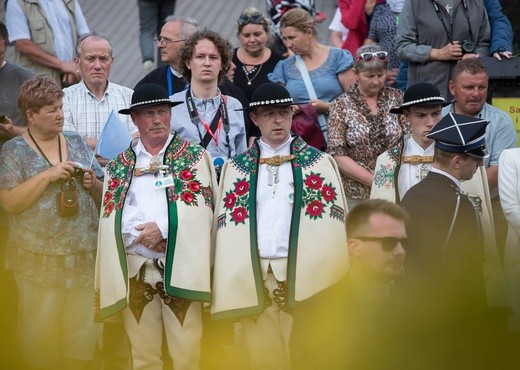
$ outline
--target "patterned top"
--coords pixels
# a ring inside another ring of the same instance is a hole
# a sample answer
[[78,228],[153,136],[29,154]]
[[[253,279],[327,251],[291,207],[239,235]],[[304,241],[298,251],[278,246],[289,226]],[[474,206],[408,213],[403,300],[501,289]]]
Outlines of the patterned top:
[[[79,206],[79,211],[76,216],[65,218],[59,216],[57,212],[56,201],[60,186],[58,182],[51,183],[37,201],[24,211],[9,214],[9,236],[6,254],[6,266],[17,274],[30,281],[45,286],[50,286],[71,288],[78,287],[93,287],[94,266],[96,251],[98,211],[92,198],[76,180]],[[5,143],[0,154],[0,189],[12,189],[50,167],[42,156],[31,148],[22,137],[17,137]],[[67,160],[76,161],[87,167],[92,157],[92,152],[78,134],[64,131],[68,152]],[[94,168],[98,177],[104,176],[100,167],[94,160]]]
[[[109,82],[109,84],[102,99],[98,100],[87,88],[83,81],[63,90],[65,94],[63,99],[64,123],[64,130],[73,131],[77,132],[84,138],[99,139],[105,124],[112,110],[118,111],[130,106],[133,90],[129,88]],[[125,125],[130,133],[137,131],[137,129],[131,120],[130,115],[121,115],[120,113],[119,118]]]
[[[390,109],[401,105],[403,94],[400,90],[388,87],[382,87],[377,99],[378,111],[376,115],[372,114],[366,102],[361,96],[357,83],[330,105],[328,152],[333,156],[347,156],[351,158],[358,164],[367,170],[373,173],[377,157],[391,146],[395,145],[404,134],[409,132],[409,128],[402,115],[397,115],[388,113]],[[368,199],[370,194],[370,188],[354,180],[342,173],[342,178],[346,196],[355,199]]]
[[367,38],[372,40],[379,44],[382,50],[384,50],[388,52],[389,61],[388,68],[399,68],[400,62],[396,52],[395,45],[396,27],[397,27],[395,14],[392,11],[389,4],[385,3],[380,3],[375,6],[370,23]]

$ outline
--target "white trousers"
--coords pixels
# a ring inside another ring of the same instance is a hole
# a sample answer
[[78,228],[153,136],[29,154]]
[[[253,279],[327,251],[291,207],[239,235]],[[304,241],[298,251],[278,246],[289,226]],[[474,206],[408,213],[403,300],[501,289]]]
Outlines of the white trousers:
[[[154,294],[153,299],[145,307],[138,323],[131,310],[127,307],[123,312],[123,319],[130,343],[134,370],[163,370],[163,364],[161,359],[162,351],[162,333],[164,328],[169,353],[172,359],[175,370],[199,370],[200,352],[202,333],[202,302],[192,302],[188,309],[182,326],[172,311],[158,294]],[[155,287],[155,283],[164,281],[161,275],[151,260],[147,260],[145,267],[146,271],[144,281]]]
[[282,311],[273,299],[273,290],[278,287],[275,277],[272,273],[268,273],[267,277],[263,284],[268,290],[273,303],[270,307],[266,308],[262,314],[257,318],[245,318],[241,320],[244,334],[249,355],[251,369],[256,370],[287,370],[290,368],[289,357],[289,341],[293,320],[291,315],[284,311]]

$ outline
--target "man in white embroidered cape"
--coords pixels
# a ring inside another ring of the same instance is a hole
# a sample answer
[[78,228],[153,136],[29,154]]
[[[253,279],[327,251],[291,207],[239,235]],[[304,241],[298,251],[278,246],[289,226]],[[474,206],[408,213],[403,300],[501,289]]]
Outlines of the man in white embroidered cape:
[[290,311],[297,303],[336,283],[347,272],[348,256],[346,245],[345,219],[347,207],[337,166],[330,156],[309,146],[300,137],[292,138],[290,134],[293,101],[288,91],[281,84],[267,83],[256,88],[249,106],[251,120],[260,128],[261,136],[249,150],[225,163],[221,175],[216,216],[217,225],[215,250],[212,313],[214,319],[241,318],[244,333],[252,369],[289,369],[288,343],[292,322]]
[[133,369],[163,369],[161,347],[163,329],[165,331],[169,353],[176,369],[199,369],[202,328],[202,301],[210,301],[210,248],[213,219],[213,190],[216,186],[216,178],[209,154],[201,147],[181,139],[177,133],[170,133],[171,108],[175,103],[171,102],[165,89],[155,84],[143,84],[134,91],[130,108],[121,110],[120,114],[130,114],[141,135],[127,150],[107,164],[99,230],[96,269],[97,319],[102,320],[121,311],[132,349]]
[[[441,95],[439,90],[433,85],[428,83],[417,83],[409,87],[405,92],[402,106],[391,110],[391,113],[404,114],[411,126],[412,133],[404,137],[396,146],[392,147],[377,158],[370,198],[380,198],[399,203],[410,188],[426,177],[432,166],[434,150],[434,140],[427,138],[428,134],[441,118],[442,107],[449,105]],[[505,304],[505,290],[502,271],[494,237],[494,228],[488,183],[485,168],[480,166],[472,179],[462,183],[462,190],[474,198],[480,198],[482,223],[484,231],[486,261],[484,265],[484,270],[489,304],[493,306],[501,306]]]

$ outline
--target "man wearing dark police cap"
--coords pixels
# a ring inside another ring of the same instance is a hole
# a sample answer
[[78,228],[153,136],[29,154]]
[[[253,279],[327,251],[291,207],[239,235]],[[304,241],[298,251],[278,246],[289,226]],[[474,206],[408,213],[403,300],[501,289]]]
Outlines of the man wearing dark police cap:
[[289,369],[288,343],[292,324],[291,310],[298,302],[306,299],[339,281],[347,271],[348,259],[345,225],[347,207],[338,169],[332,157],[308,145],[299,137],[291,137],[292,109],[293,100],[285,87],[275,83],[265,83],[256,89],[246,110],[262,133],[249,150],[227,161],[222,170],[216,213],[217,223],[211,310],[214,319],[240,318],[249,354],[251,369]]
[[98,252],[96,264],[96,314],[99,321],[121,312],[132,349],[133,369],[163,369],[161,348],[163,331],[166,337],[168,350],[176,369],[199,369],[202,329],[202,302],[210,300],[210,249],[213,220],[213,194],[216,189],[216,178],[210,155],[199,145],[189,143],[170,131],[171,109],[175,103],[171,102],[165,89],[157,84],[143,84],[136,88],[132,96],[130,108],[118,111],[122,114],[129,114],[140,133],[140,137],[132,142],[129,148],[107,164],[98,240]]
[[479,199],[469,196],[461,190],[462,183],[472,178],[486,156],[485,143],[485,131],[488,121],[472,117],[450,113],[441,119],[428,136],[436,141],[433,167],[423,181],[415,185],[405,194],[401,204],[411,215],[407,234],[412,240],[405,263],[407,288],[410,295],[410,304],[418,318],[413,323],[418,341],[415,345],[435,362],[431,363],[432,368],[480,368],[480,363],[488,353],[484,347],[489,339],[483,336],[486,332],[488,315],[483,274],[484,246]]

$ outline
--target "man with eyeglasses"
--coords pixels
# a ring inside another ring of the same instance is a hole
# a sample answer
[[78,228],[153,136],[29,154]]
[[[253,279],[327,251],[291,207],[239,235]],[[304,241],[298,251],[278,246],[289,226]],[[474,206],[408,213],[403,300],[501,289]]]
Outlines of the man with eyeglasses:
[[347,369],[405,369],[406,359],[402,358],[398,367],[395,362],[399,356],[397,351],[401,346],[403,332],[398,315],[401,310],[393,290],[393,282],[403,274],[404,270],[403,264],[409,243],[406,228],[409,218],[407,212],[400,206],[385,200],[376,199],[361,202],[348,213],[346,227],[348,239],[346,247],[350,256],[350,269],[347,275],[338,283],[303,302],[295,308],[293,330],[290,343],[291,363],[294,369],[306,370],[317,369],[340,370]]
[[409,294],[409,301],[418,317],[411,318],[417,326],[417,333],[428,332],[428,336],[418,337],[418,346],[432,358],[431,368],[479,368],[490,353],[490,314],[486,298],[486,289],[484,281],[484,241],[482,228],[480,199],[470,196],[462,191],[461,182],[470,180],[479,168],[487,154],[485,147],[485,132],[488,121],[448,112],[426,137],[436,140],[433,167],[424,179],[409,189],[400,203],[409,212],[411,221],[407,230],[413,242],[407,254],[405,283]]

